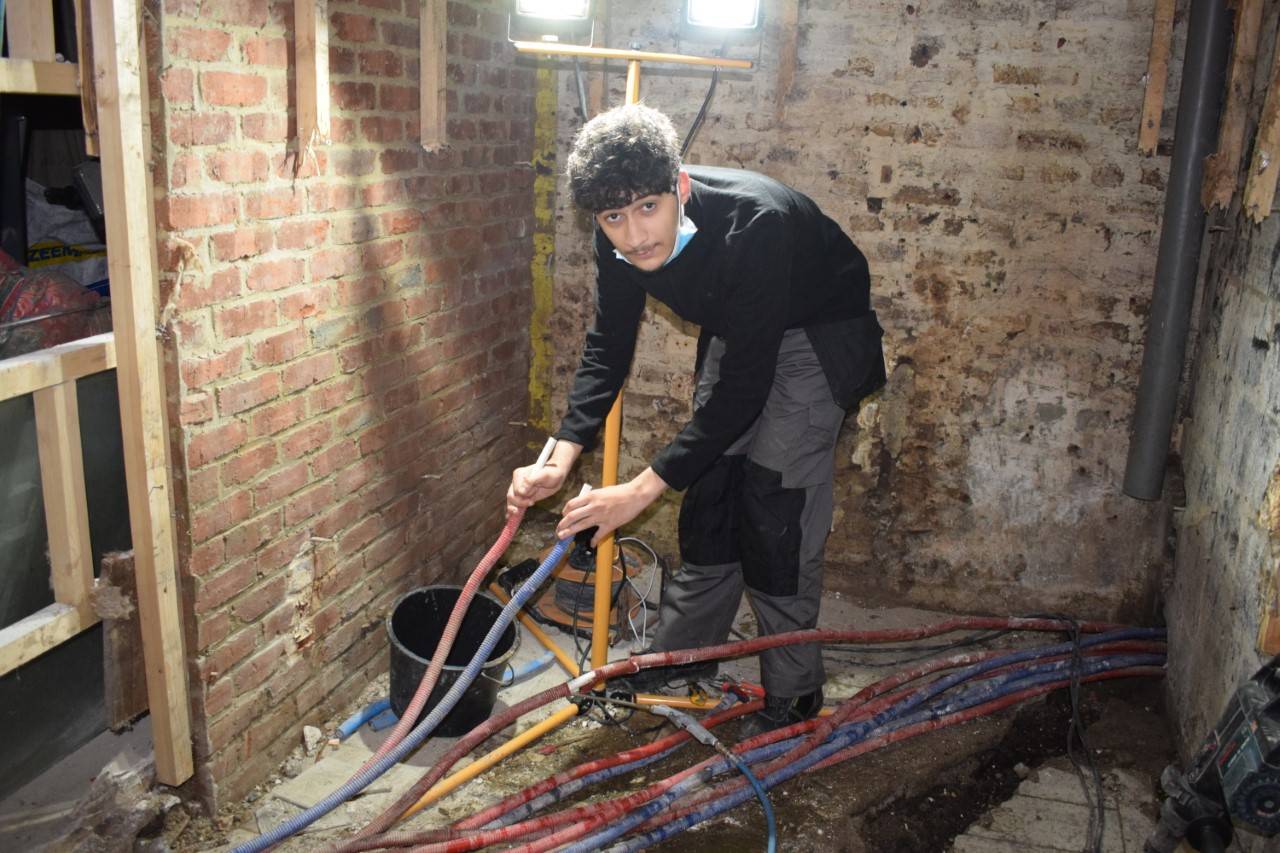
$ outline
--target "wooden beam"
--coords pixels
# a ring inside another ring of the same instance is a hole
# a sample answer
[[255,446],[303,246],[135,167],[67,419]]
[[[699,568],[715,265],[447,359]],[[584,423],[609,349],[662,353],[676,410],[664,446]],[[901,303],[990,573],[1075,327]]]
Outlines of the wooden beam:
[[84,13],[83,7],[85,0],[74,0],[75,6],[79,77],[82,118],[85,134],[85,142],[86,154],[92,157],[99,156],[97,121],[97,109],[92,42],[92,25],[91,16]]
[[297,121],[299,145],[299,161],[303,160],[308,146],[329,143],[331,130],[329,75],[329,45],[327,0],[295,0],[296,37],[295,42]]
[[1270,215],[1275,194],[1277,177],[1280,172],[1280,129],[1280,48],[1274,52],[1269,85],[1254,144],[1253,154],[1245,189],[1244,204],[1245,213],[1256,222],[1260,222]]
[[774,111],[774,122],[781,126],[785,121],[786,105],[794,86],[794,80],[797,67],[797,57],[799,30],[799,0],[782,0],[774,13],[777,17],[777,25],[774,31],[778,33],[779,42],[776,65],[777,69]]
[[447,62],[447,0],[420,0],[420,142],[429,152],[447,144],[446,88]]
[[35,420],[44,508],[47,527],[52,586],[56,602],[75,607],[86,620],[92,616],[90,597],[94,578],[76,386],[74,382],[65,382],[34,392]]
[[95,611],[103,622],[104,691],[108,725],[114,731],[131,723],[147,710],[148,704],[142,635],[137,606],[136,575],[132,551],[105,554],[101,562],[100,579],[94,594]]
[[13,58],[0,58],[0,93],[76,96],[80,94],[79,82],[80,70],[76,64],[72,63]]
[[168,452],[168,420],[157,328],[158,283],[151,173],[149,166],[148,103],[144,96],[145,56],[141,49],[138,0],[90,0],[92,16],[107,235],[109,273],[112,284],[112,312],[119,366],[117,373],[127,490],[158,780],[177,786],[193,773],[184,641],[179,608],[172,486]]
[[5,6],[7,39],[9,47],[9,56],[13,58],[53,62],[55,57],[55,49],[52,0],[7,0]]
[[114,332],[107,333],[81,339],[36,352],[0,361],[0,400],[17,397],[117,367]]
[[1150,155],[1155,152],[1162,118],[1170,50],[1172,41],[1175,0],[1156,0],[1148,69],[1145,79],[1147,84],[1140,127],[1138,148],[1142,153]]
[[0,630],[0,676],[8,673],[71,638],[95,624],[98,620],[94,617],[86,621],[77,609],[67,604],[55,603],[27,617]]
[[517,51],[522,53],[602,59],[616,59],[628,61],[651,62],[690,65],[715,66],[724,68],[749,69],[754,65],[751,61],[722,58],[618,49],[590,47],[568,44],[517,41],[512,43]]
[[1202,203],[1207,211],[1213,206],[1228,207],[1237,186],[1246,126],[1249,117],[1262,14],[1262,0],[1238,0],[1235,11],[1232,63],[1228,78],[1226,102],[1220,126],[1216,152],[1206,158],[1202,190]]

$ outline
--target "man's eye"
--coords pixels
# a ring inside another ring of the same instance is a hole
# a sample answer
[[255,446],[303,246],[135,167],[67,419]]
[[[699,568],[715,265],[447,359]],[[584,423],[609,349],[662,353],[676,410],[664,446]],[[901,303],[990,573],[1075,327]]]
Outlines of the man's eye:
[[646,212],[651,212],[656,209],[657,205],[656,202],[644,202],[642,209]]
[[604,222],[611,224],[617,224],[621,220],[621,216],[618,214],[607,214],[604,218]]

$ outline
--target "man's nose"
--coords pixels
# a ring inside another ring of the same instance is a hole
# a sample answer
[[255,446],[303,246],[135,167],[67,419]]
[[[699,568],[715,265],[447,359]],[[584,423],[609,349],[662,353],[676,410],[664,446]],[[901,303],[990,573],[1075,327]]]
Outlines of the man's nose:
[[645,244],[646,235],[644,231],[633,218],[628,218],[625,225],[625,231],[627,243],[632,250],[640,249]]

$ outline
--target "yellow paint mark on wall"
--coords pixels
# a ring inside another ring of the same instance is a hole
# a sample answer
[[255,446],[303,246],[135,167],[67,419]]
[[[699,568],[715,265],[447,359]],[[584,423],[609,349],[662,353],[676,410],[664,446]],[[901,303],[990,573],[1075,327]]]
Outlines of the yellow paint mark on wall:
[[531,265],[532,305],[530,324],[531,360],[529,374],[529,425],[549,432],[553,429],[550,390],[552,356],[549,323],[553,305],[554,229],[557,110],[556,76],[554,70],[545,62],[540,64],[536,77],[534,147],[531,162],[534,172],[534,217],[533,252]]

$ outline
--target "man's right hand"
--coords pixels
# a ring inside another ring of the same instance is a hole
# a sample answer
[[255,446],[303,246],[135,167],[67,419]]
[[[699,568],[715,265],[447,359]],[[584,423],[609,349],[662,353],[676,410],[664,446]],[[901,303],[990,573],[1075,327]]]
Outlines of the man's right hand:
[[559,440],[545,466],[532,465],[514,469],[506,500],[507,515],[510,515],[556,493],[561,489],[582,449],[581,445],[565,440]]

